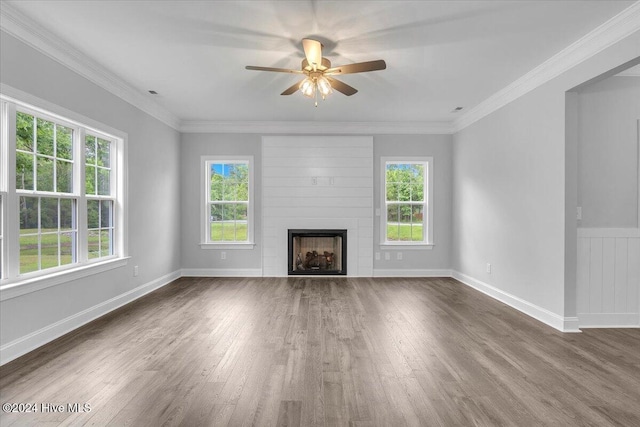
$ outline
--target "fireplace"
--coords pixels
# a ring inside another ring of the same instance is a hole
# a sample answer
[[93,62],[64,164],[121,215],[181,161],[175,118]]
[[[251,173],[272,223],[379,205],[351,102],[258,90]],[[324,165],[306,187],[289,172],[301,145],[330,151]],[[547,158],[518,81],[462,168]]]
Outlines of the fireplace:
[[288,275],[347,275],[347,230],[305,229],[288,229]]

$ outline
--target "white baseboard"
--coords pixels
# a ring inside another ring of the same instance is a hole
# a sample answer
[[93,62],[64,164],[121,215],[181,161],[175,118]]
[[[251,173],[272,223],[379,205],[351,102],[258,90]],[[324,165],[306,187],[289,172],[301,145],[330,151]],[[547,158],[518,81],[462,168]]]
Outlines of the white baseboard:
[[578,325],[578,317],[564,317],[496,288],[488,284],[456,271],[453,271],[452,277],[466,285],[471,287],[528,315],[562,332],[580,332]]
[[578,316],[580,328],[636,328],[640,327],[640,315],[637,313],[579,313]]
[[405,277],[452,277],[452,271],[447,269],[373,269],[373,277],[396,277],[400,278]]
[[0,365],[3,365],[88,323],[114,310],[135,300],[180,278],[180,270],[168,274],[141,286],[68,317],[8,343],[0,347]]
[[188,269],[181,269],[182,277],[262,277],[263,275],[262,269],[217,269],[187,268]]

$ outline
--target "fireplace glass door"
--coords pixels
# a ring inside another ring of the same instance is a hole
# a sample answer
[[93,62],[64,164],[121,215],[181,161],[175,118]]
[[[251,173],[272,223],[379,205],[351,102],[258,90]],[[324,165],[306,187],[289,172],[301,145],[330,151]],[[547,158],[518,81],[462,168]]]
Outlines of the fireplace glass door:
[[329,274],[343,275],[346,274],[346,230],[289,230],[289,261],[288,270],[290,275]]

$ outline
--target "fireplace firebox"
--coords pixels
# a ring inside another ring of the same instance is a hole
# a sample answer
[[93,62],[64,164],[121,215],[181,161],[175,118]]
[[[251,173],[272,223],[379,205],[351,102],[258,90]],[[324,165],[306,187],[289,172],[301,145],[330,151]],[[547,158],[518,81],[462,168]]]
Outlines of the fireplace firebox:
[[288,275],[347,275],[347,230],[323,229],[288,229]]

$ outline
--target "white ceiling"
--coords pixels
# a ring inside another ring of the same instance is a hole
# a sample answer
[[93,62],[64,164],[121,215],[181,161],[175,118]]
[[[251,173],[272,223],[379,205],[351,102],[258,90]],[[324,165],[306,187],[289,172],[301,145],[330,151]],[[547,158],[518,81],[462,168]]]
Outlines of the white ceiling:
[[[452,110],[459,105],[467,111],[581,38],[634,3],[629,1],[324,1],[4,1],[32,21],[93,60],[183,121],[317,121],[360,122],[434,122],[454,120],[457,116]],[[306,37],[317,38],[324,43],[324,55],[335,65],[378,59],[387,60],[387,70],[342,76],[343,81],[360,91],[350,98],[336,92],[314,109],[313,101],[299,94],[280,96],[281,92],[299,79],[297,75],[244,70],[245,65],[299,68],[303,53],[300,41]],[[148,90],[158,91],[156,96],[148,94]]]

